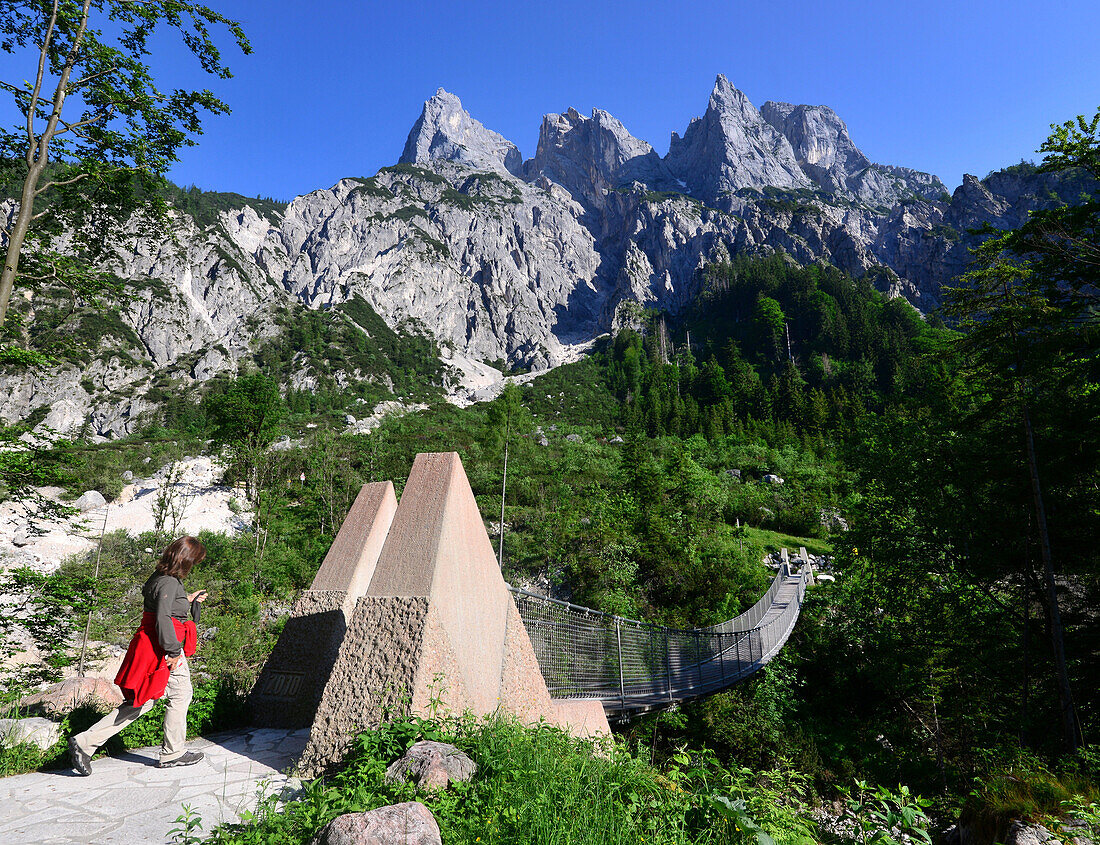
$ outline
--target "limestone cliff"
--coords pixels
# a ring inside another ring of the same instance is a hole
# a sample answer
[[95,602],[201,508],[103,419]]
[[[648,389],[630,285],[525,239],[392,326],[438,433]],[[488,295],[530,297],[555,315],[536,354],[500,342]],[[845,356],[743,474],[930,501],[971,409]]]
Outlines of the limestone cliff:
[[[853,142],[843,121],[828,107],[768,102],[759,110],[723,76],[718,76],[705,113],[674,139],[665,158],[604,110],[587,117],[572,109],[544,117],[535,156],[524,163],[517,147],[467,114],[457,97],[441,89],[429,100],[409,134],[400,162],[368,178],[349,178],[263,213],[246,203],[203,224],[177,213],[171,238],[120,247],[107,267],[129,285],[93,358],[62,365],[49,373],[0,373],[0,419],[11,421],[32,417],[57,430],[115,437],[129,432],[167,389],[177,390],[233,369],[265,339],[279,334],[302,309],[334,309],[361,299],[393,330],[430,334],[449,361],[468,371],[490,360],[543,369],[567,359],[575,346],[611,328],[622,301],[635,301],[676,314],[697,295],[706,263],[741,253],[785,252],[800,262],[830,262],[857,277],[872,271],[887,294],[904,296],[925,312],[939,306],[943,286],[964,271],[978,226],[1014,227],[1032,210],[1074,198],[1089,185],[1021,166],[980,180],[969,175],[949,199],[937,177],[905,168],[874,164]],[[365,377],[358,371],[330,374],[341,385]],[[309,374],[293,376],[297,387],[313,385]]]

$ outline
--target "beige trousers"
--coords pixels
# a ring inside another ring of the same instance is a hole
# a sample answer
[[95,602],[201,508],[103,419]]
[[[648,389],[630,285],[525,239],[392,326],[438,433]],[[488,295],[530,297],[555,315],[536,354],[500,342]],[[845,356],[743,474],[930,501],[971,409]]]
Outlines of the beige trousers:
[[[161,762],[171,761],[183,755],[185,748],[187,728],[186,714],[193,695],[193,690],[186,656],[170,674],[165,695],[167,701],[164,725],[164,739],[160,755]],[[90,758],[108,740],[153,707],[157,701],[148,701],[139,707],[124,703],[85,731],[73,737],[76,743]]]

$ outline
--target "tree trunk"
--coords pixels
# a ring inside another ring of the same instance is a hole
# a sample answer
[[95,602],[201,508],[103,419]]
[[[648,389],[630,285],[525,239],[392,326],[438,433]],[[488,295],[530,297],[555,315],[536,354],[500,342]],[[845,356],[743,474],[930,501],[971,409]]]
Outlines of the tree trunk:
[[1023,747],[1029,746],[1028,730],[1030,682],[1030,606],[1029,591],[1026,572],[1021,579],[1021,594],[1023,605],[1022,662],[1022,689],[1020,735],[1020,742]]
[[1040,549],[1042,558],[1047,602],[1049,606],[1050,635],[1053,649],[1060,701],[1060,710],[1066,749],[1074,753],[1082,743],[1069,681],[1064,648],[1064,630],[1062,624],[1052,561],[1050,541],[1037,463],[1032,425],[1028,406],[1026,401],[1022,407],[1028,462],[1029,475],[1040,540]]
[[38,181],[45,165],[45,160],[31,165],[23,185],[19,209],[15,223],[9,236],[4,264],[0,277],[0,327],[4,324],[17,274],[21,250],[30,227],[34,212],[34,200]]
[[50,115],[41,135],[35,136],[33,121],[38,101],[38,96],[44,76],[50,45],[58,15],[58,1],[54,0],[50,20],[41,45],[41,56],[27,120],[27,147],[25,155],[28,171],[22,189],[20,206],[15,225],[11,231],[3,268],[0,272],[0,326],[4,324],[17,274],[20,254],[34,215],[34,200],[37,194],[39,181],[48,161],[49,145],[55,134],[68,91],[69,78],[82,44],[86,28],[91,0],[84,0],[77,29],[74,35],[52,99]]

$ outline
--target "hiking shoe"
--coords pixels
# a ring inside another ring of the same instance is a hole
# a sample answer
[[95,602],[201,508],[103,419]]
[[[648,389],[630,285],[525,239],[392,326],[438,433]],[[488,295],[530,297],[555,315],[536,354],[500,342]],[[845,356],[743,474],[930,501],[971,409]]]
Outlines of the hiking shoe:
[[164,768],[193,765],[204,759],[204,753],[200,751],[187,751],[179,757],[167,761],[161,760],[158,764],[158,768]]
[[90,764],[91,758],[80,748],[74,736],[69,738],[68,745],[72,767],[75,770],[82,776],[88,776],[92,773]]

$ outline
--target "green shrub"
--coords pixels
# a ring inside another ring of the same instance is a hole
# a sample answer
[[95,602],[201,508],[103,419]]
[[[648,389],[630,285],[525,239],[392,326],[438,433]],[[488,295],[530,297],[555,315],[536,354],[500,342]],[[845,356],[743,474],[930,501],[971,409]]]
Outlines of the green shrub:
[[[426,802],[440,825],[443,842],[456,844],[540,845],[627,842],[664,843],[668,845],[729,842],[738,845],[757,845],[772,837],[786,843],[808,843],[810,830],[776,792],[758,789],[742,773],[725,771],[710,753],[679,754],[661,772],[613,741],[595,745],[546,726],[528,728],[506,719],[438,722],[416,719],[388,723],[360,734],[343,769],[304,785],[304,796],[280,809],[274,796],[263,802],[254,816],[242,824],[224,826],[215,831],[212,841],[230,843],[306,842],[333,817],[409,800]],[[385,768],[419,737],[454,742],[479,765],[471,782],[454,784],[442,794],[424,794],[413,785],[387,783]]]

